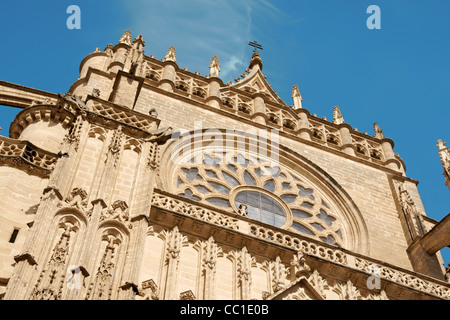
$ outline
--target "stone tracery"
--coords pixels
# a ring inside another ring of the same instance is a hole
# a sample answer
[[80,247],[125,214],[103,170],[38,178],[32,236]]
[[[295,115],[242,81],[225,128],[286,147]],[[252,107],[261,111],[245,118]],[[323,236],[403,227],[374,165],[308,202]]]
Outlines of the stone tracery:
[[[243,206],[247,207],[248,217],[266,223],[306,235],[330,244],[342,245],[344,234],[337,213],[329,200],[308,181],[280,166],[271,164],[263,159],[250,155],[245,156],[237,151],[232,158],[223,153],[217,153],[205,151],[202,155],[198,155],[186,164],[180,166],[175,177],[176,193],[182,196],[208,205],[212,205],[237,214],[242,215]],[[273,211],[278,211],[274,219],[280,218],[284,215],[284,220],[278,223],[262,218],[258,219],[252,212],[259,211],[267,216]],[[242,199],[246,196],[249,197],[261,195],[260,207]]]

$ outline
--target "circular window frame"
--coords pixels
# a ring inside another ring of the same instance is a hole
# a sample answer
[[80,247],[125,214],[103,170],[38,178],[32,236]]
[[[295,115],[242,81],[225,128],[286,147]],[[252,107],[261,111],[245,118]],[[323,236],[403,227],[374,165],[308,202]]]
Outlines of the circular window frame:
[[[345,187],[340,184],[324,169],[313,161],[289,147],[282,146],[276,143],[271,151],[278,156],[278,162],[284,166],[289,172],[294,172],[296,176],[306,180],[327,199],[327,204],[332,206],[341,223],[342,240],[340,246],[345,249],[354,251],[366,255],[370,253],[370,247],[369,230],[364,217],[360,209]],[[157,189],[170,192],[176,189],[176,179],[173,179],[177,168],[182,164],[190,164],[192,151],[199,147],[201,152],[211,149],[211,134],[208,127],[201,130],[188,130],[178,139],[172,139],[161,148],[161,156],[160,161],[165,164],[161,169],[156,182]],[[220,128],[214,130],[221,132],[225,137],[223,141],[227,146],[236,144],[236,138],[242,137],[246,139],[246,145],[258,144],[258,136],[248,134],[240,131],[233,135],[226,134],[228,129]],[[199,141],[203,141],[202,145],[195,144]],[[267,143],[271,143],[270,138]],[[276,199],[275,195],[270,195]],[[228,197],[230,199],[231,191]]]
[[[239,208],[236,207],[235,200],[236,196],[241,192],[246,191],[253,191],[261,193],[266,195],[275,200],[283,209],[286,213],[286,222],[282,226],[278,227],[271,225],[272,227],[287,230],[292,226],[293,220],[293,215],[290,209],[287,205],[281,198],[274,194],[262,188],[254,186],[238,186],[232,189],[230,193],[229,200],[231,207],[236,213],[239,213]],[[249,218],[249,220],[268,225],[270,225],[260,221]]]

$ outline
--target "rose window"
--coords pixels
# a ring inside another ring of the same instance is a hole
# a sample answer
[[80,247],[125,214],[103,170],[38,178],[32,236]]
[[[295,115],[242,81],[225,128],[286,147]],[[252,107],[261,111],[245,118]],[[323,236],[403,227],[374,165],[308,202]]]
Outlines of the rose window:
[[176,178],[176,193],[186,198],[217,207],[221,209],[239,214],[244,210],[247,217],[253,220],[279,228],[290,230],[334,245],[342,245],[344,237],[339,219],[338,211],[331,201],[310,182],[299,174],[280,166],[250,155],[246,156],[238,152],[232,157],[227,157],[223,154],[215,152],[203,152],[178,168]]

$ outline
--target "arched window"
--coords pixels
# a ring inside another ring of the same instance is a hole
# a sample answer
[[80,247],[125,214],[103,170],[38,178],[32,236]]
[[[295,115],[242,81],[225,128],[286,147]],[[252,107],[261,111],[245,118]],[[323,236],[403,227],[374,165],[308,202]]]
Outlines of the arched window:
[[278,227],[282,226],[286,223],[287,219],[287,215],[286,211],[278,201],[268,195],[261,192],[250,190],[244,190],[237,193],[234,199],[236,207],[240,209],[241,205],[246,205],[247,217],[252,219]]

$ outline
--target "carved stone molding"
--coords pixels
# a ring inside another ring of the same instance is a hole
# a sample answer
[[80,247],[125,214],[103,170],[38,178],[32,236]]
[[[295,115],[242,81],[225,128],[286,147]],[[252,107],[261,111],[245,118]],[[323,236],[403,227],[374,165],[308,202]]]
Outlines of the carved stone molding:
[[116,267],[117,267],[118,251],[121,241],[118,237],[112,234],[104,236],[103,241],[106,242],[106,246],[102,254],[102,257],[96,273],[92,280],[87,293],[86,299],[95,300],[110,300],[113,293],[113,287],[112,287],[114,279],[113,279]]
[[180,293],[180,300],[196,300],[196,298],[192,291],[190,290]]
[[152,205],[159,208],[168,210],[198,219],[203,221],[234,230],[239,230],[238,220],[220,213],[209,209],[191,204],[185,201],[167,196],[162,194],[154,193],[152,200]]
[[109,209],[105,208],[102,212],[100,219],[101,223],[103,221],[119,221],[129,229],[131,229],[132,228],[131,219],[129,212],[129,208],[126,202],[121,200],[118,200],[113,203]]
[[57,155],[41,149],[26,141],[15,140],[0,136],[0,165],[6,165],[23,170],[30,174],[37,175],[43,178],[48,178],[55,167],[58,159]]
[[159,168],[160,160],[159,155],[160,157],[159,151],[159,147],[157,142],[152,142],[154,143],[151,143],[148,156],[148,165],[152,170],[156,170]]
[[83,120],[82,116],[78,116],[74,122],[72,127],[69,132],[66,136],[64,141],[70,144],[74,147],[75,151],[78,151],[79,145],[80,143],[81,131],[83,124],[84,120]]
[[64,290],[67,271],[67,265],[71,240],[73,237],[73,233],[78,232],[78,226],[66,220],[60,227],[63,231],[58,242],[56,244],[52,251],[52,254],[46,266],[42,271],[38,280],[32,292],[30,299],[35,300],[61,300]]
[[231,251],[230,254],[232,256],[235,263],[236,277],[237,291],[237,295],[238,299],[245,300],[249,300],[251,297],[251,293],[252,277],[251,270],[253,266],[256,266],[255,262],[255,258],[249,253],[246,246],[239,251]]
[[14,256],[14,260],[17,262],[23,261],[27,261],[30,265],[37,265],[37,264],[36,260],[32,254],[28,252],[24,252],[24,253]]
[[[302,270],[307,271],[302,274],[309,274],[308,265],[305,264],[302,255],[306,255],[320,259],[342,269],[351,268],[355,268],[367,272],[367,267],[373,264],[369,258],[365,259],[361,257],[355,256],[345,250],[341,250],[336,247],[330,247],[320,244],[316,241],[308,240],[295,236],[291,233],[275,231],[275,228],[265,227],[249,223],[250,229],[247,236],[266,241],[261,253],[265,253],[272,242],[275,245],[280,245],[290,250],[294,250],[300,253],[295,257],[293,262],[298,271]],[[418,277],[411,274],[405,274],[392,268],[381,269],[387,271],[381,272],[381,279],[393,281],[406,286],[410,284],[415,284],[411,288],[445,299],[450,299],[450,289],[439,284]],[[208,209],[193,205],[174,197],[163,194],[155,193],[152,204],[153,206],[171,211],[188,216],[195,216],[194,212],[208,212],[211,214],[221,214]],[[239,237],[237,234],[227,233],[223,240],[227,243],[231,243],[235,237]],[[236,229],[223,226],[228,229],[238,230],[238,220],[236,220]],[[204,214],[201,216],[203,221],[208,221]],[[393,273],[398,275],[392,279]],[[294,261],[297,257],[298,263]],[[403,281],[399,279],[410,279]]]
[[75,208],[85,214],[86,217],[90,217],[91,213],[91,208],[88,203],[88,195],[86,191],[84,189],[80,188],[74,188],[70,193],[64,200],[64,201],[59,202],[57,206],[62,209],[64,208],[67,209]]
[[18,139],[23,130],[33,123],[43,121],[47,122],[60,123],[63,128],[67,129],[73,122],[75,118],[73,111],[68,108],[59,107],[56,105],[46,104],[42,104],[32,105],[20,112],[12,122],[10,126],[10,137],[14,139]]
[[444,287],[443,285],[422,279],[411,274],[408,274],[399,270],[379,265],[376,264],[361,258],[356,258],[355,263],[356,261],[355,267],[360,270],[366,272],[371,268],[377,268],[379,274],[381,279],[388,280],[413,289],[431,294],[440,298],[450,300],[450,287]]
[[306,264],[306,259],[305,255],[302,251],[298,251],[293,257],[293,259],[291,262],[291,267],[293,268],[293,272],[297,278],[304,275],[308,275],[311,270],[307,263]]
[[139,296],[141,296],[143,300],[160,300],[160,295],[158,286],[156,284],[153,279],[150,279],[143,282],[142,283],[139,292]]
[[347,258],[345,253],[340,250],[336,249],[332,249],[318,244],[310,241],[303,240],[299,237],[296,237],[290,234],[283,232],[275,231],[275,229],[254,224],[250,224],[250,233],[254,236],[258,238],[267,240],[303,252],[309,254],[323,258],[330,261],[345,265],[347,264]]
[[112,161],[114,167],[118,166],[117,165],[118,160],[120,156],[120,152],[122,149],[123,141],[122,126],[119,126],[113,133],[110,143],[108,147],[107,157],[105,162],[108,160]]

